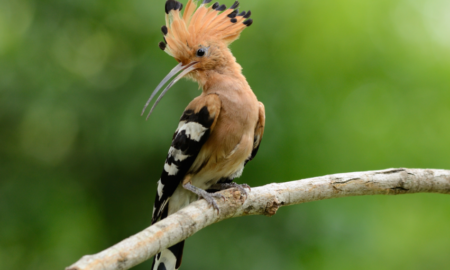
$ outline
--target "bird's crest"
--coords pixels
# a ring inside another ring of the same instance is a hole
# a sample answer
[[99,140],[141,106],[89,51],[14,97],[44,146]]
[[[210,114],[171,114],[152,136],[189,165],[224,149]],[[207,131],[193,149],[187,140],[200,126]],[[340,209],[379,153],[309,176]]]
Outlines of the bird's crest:
[[160,48],[170,55],[176,58],[181,58],[183,53],[187,52],[206,41],[221,41],[227,45],[236,40],[244,29],[252,24],[253,20],[249,18],[252,12],[238,11],[239,2],[237,1],[229,8],[216,2],[210,6],[211,0],[201,0],[201,4],[197,7],[197,0],[189,0],[182,15],[181,12],[183,5],[175,0],[167,0],[165,7],[166,17],[166,25],[162,27],[162,31],[165,37],[165,41],[160,43]]
[[204,56],[212,44],[221,48],[230,44],[238,38],[240,34],[244,29],[252,24],[253,20],[249,19],[251,12],[239,12],[237,8],[240,2],[236,1],[229,9],[224,5],[217,3],[210,5],[212,0],[202,0],[200,5],[197,8],[197,0],[189,0],[183,14],[181,12],[183,5],[175,0],[167,0],[165,5],[166,19],[166,25],[161,28],[164,35],[164,41],[159,44],[160,48],[176,59],[179,63],[161,82],[153,92],[144,107],[142,115],[152,100],[159,91],[170,79],[176,75],[175,79],[166,86],[152,107],[147,117],[148,118],[165,93],[179,80],[191,72],[199,68],[201,63],[198,59]]

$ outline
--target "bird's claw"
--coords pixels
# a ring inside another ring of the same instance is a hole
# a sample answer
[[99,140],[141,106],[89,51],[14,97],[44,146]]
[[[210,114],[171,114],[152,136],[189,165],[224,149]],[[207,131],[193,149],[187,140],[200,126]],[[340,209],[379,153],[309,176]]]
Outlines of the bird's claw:
[[248,197],[248,192],[244,189],[246,188],[250,189],[248,190],[251,191],[251,187],[247,184],[240,184],[242,185],[237,184],[236,187],[241,193],[245,195],[245,197]]
[[231,186],[238,189],[243,196],[248,197],[248,192],[244,189],[247,188],[248,188],[250,192],[251,191],[251,187],[247,184],[240,184],[232,183]]
[[219,193],[213,193],[212,196],[219,199],[223,199],[225,201],[228,199],[223,195]]
[[244,189],[247,188],[251,191],[251,187],[247,184],[239,184],[232,182],[230,183],[218,183],[213,186],[214,189],[225,190],[225,189],[234,188],[238,189],[242,195],[243,194],[246,198],[248,196],[248,192]]
[[244,183],[244,184],[239,185],[242,186],[244,188],[248,188],[249,190],[250,191],[251,191],[251,187],[247,184]]
[[219,208],[217,203],[214,198],[226,200],[225,196],[219,193],[209,193],[206,191],[202,189],[196,187],[189,183],[187,183],[183,185],[184,188],[196,194],[201,198],[205,199],[208,203],[210,205],[219,213]]
[[226,201],[226,197],[223,195],[219,193],[205,193],[207,194],[203,194],[201,197],[207,201],[209,205],[213,207],[216,211],[217,209],[217,213],[219,213],[219,208],[217,203],[215,199],[222,199],[225,201]]

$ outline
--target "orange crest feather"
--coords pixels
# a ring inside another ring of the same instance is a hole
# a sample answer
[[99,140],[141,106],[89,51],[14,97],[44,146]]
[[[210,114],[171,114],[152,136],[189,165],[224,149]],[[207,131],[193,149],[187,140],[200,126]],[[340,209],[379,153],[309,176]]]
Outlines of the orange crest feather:
[[182,4],[174,0],[167,0],[165,8],[166,12],[166,26],[163,26],[162,30],[165,37],[165,42],[160,42],[160,48],[172,56],[177,58],[182,57],[188,57],[185,54],[189,53],[190,49],[198,46],[207,41],[224,42],[227,46],[237,39],[244,29],[252,24],[253,20],[249,19],[251,11],[238,13],[237,8],[240,2],[236,1],[228,10],[225,5],[217,3],[207,7],[211,0],[203,0],[197,9],[197,0],[189,0],[183,15],[181,16]]

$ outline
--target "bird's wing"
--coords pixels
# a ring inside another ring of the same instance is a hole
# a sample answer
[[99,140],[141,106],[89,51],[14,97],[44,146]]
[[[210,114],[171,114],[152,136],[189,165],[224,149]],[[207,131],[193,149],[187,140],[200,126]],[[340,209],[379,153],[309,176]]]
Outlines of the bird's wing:
[[245,165],[255,157],[257,153],[263,136],[265,124],[265,108],[263,104],[264,103],[259,102],[259,118],[257,124],[255,128],[254,137],[253,149],[251,154],[247,160],[245,161]]
[[178,185],[182,182],[195,160],[202,147],[209,137],[216,124],[221,108],[221,102],[217,94],[210,94],[208,95],[202,95],[191,102],[184,112],[181,118],[177,129],[174,134],[172,143],[168,153],[158,185],[157,190],[152,217],[152,225],[160,218],[165,218],[167,215],[167,207],[170,199]]

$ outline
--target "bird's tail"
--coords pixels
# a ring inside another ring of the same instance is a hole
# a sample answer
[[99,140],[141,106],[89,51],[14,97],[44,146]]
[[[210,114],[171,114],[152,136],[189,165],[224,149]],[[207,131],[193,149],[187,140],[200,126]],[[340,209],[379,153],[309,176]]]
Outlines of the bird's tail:
[[[156,254],[153,261],[152,270],[174,270],[179,269],[182,259],[184,244],[185,241],[182,241],[167,249],[163,249],[160,253]],[[169,209],[170,199],[167,204],[166,202],[163,210],[160,215],[161,220],[165,218],[169,215]],[[157,216],[158,211],[154,211],[153,215],[152,224],[156,223],[158,219],[158,214]],[[156,197],[155,205],[161,205],[159,200],[158,193]]]
[[185,240],[167,249],[163,250],[154,257],[153,265],[152,266],[152,270],[174,270],[179,269],[181,263],[184,245]]

